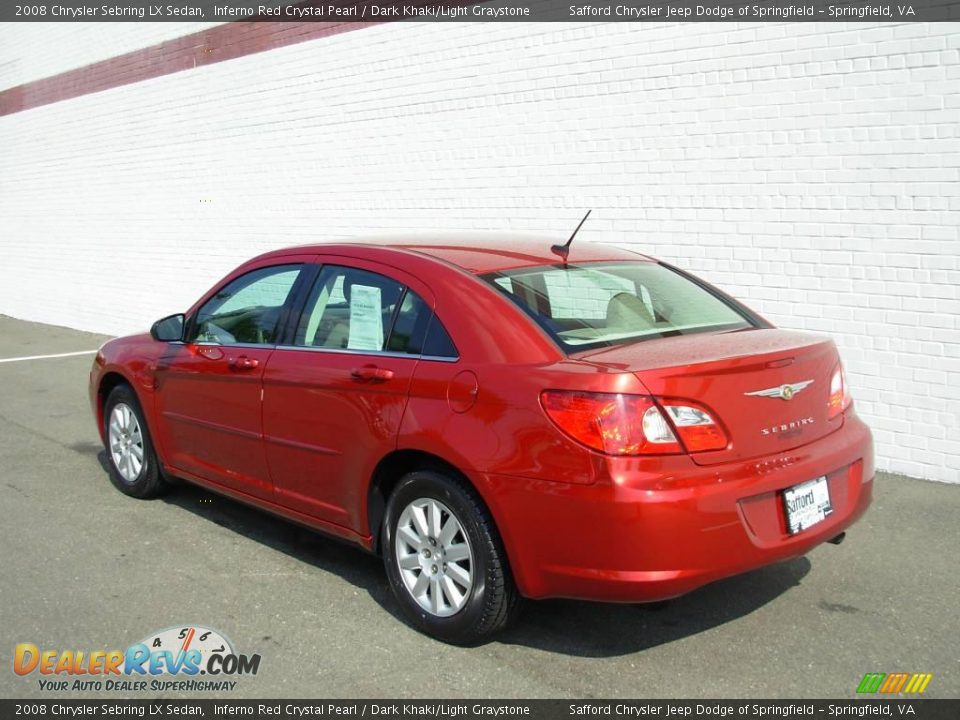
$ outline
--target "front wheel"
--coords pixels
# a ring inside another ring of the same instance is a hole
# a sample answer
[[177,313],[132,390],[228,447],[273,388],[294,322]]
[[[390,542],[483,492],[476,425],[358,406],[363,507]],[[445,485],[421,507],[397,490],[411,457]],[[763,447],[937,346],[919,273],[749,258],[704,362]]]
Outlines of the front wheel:
[[161,475],[149,432],[138,400],[132,389],[124,384],[112,389],[104,407],[104,433],[107,459],[111,482],[121,491],[128,495],[143,499],[155,497],[167,488]]
[[460,645],[472,644],[485,639],[505,627],[514,613],[518,599],[500,539],[490,515],[473,489],[462,480],[435,471],[417,471],[403,477],[389,499],[384,520],[382,544],[387,575],[395,597],[411,623],[425,633],[443,641]]

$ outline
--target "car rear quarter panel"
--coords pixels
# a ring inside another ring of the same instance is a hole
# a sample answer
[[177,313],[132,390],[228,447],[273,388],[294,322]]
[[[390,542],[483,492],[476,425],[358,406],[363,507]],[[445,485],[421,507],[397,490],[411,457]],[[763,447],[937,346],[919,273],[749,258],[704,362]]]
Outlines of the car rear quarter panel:
[[404,418],[398,438],[398,447],[435,453],[465,471],[499,472],[537,479],[579,483],[592,483],[600,457],[559,432],[540,407],[539,395],[545,389],[594,390],[600,392],[644,392],[635,374],[568,359],[534,322],[503,295],[475,276],[433,260],[412,258],[410,272],[422,276],[428,272],[435,297],[435,312],[457,346],[459,356],[454,363],[423,358],[416,369]]

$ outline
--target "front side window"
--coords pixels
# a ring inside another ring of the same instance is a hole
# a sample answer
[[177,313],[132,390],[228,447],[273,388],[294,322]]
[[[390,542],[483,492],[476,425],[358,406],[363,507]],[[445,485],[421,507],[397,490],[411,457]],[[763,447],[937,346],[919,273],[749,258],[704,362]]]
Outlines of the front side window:
[[255,270],[228,283],[200,308],[192,324],[189,341],[198,343],[233,344],[276,344],[281,313],[300,270],[301,265],[282,265]]
[[413,355],[428,354],[427,349],[438,350],[440,357],[457,357],[451,341],[428,305],[414,292],[399,282],[383,275],[355,268],[328,265],[323,267],[309,295],[294,338],[294,346],[340,350],[401,353]]
[[620,262],[616,263],[590,263],[528,268],[485,275],[484,279],[512,299],[546,330],[563,349],[572,352],[654,338],[703,332],[741,330],[754,325],[731,305],[691,280],[664,266],[649,262]]

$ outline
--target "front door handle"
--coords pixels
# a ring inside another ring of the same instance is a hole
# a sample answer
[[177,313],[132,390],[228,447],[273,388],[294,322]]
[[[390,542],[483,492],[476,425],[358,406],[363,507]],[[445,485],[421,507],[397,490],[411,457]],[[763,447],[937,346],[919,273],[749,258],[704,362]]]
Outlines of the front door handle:
[[366,365],[359,368],[355,368],[351,371],[351,375],[355,380],[381,382],[391,380],[394,376],[393,371],[385,368],[380,368],[374,365]]
[[251,358],[242,354],[241,356],[235,358],[231,358],[227,361],[230,367],[237,370],[249,370],[256,369],[259,365],[259,360],[255,358]]

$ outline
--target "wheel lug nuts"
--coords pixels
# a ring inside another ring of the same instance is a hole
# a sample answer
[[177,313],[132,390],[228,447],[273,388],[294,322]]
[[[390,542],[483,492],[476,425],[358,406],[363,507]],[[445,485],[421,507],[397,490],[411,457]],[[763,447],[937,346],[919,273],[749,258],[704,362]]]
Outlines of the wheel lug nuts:
[[433,565],[431,569],[432,573],[435,574],[437,573],[438,569],[437,565]]

